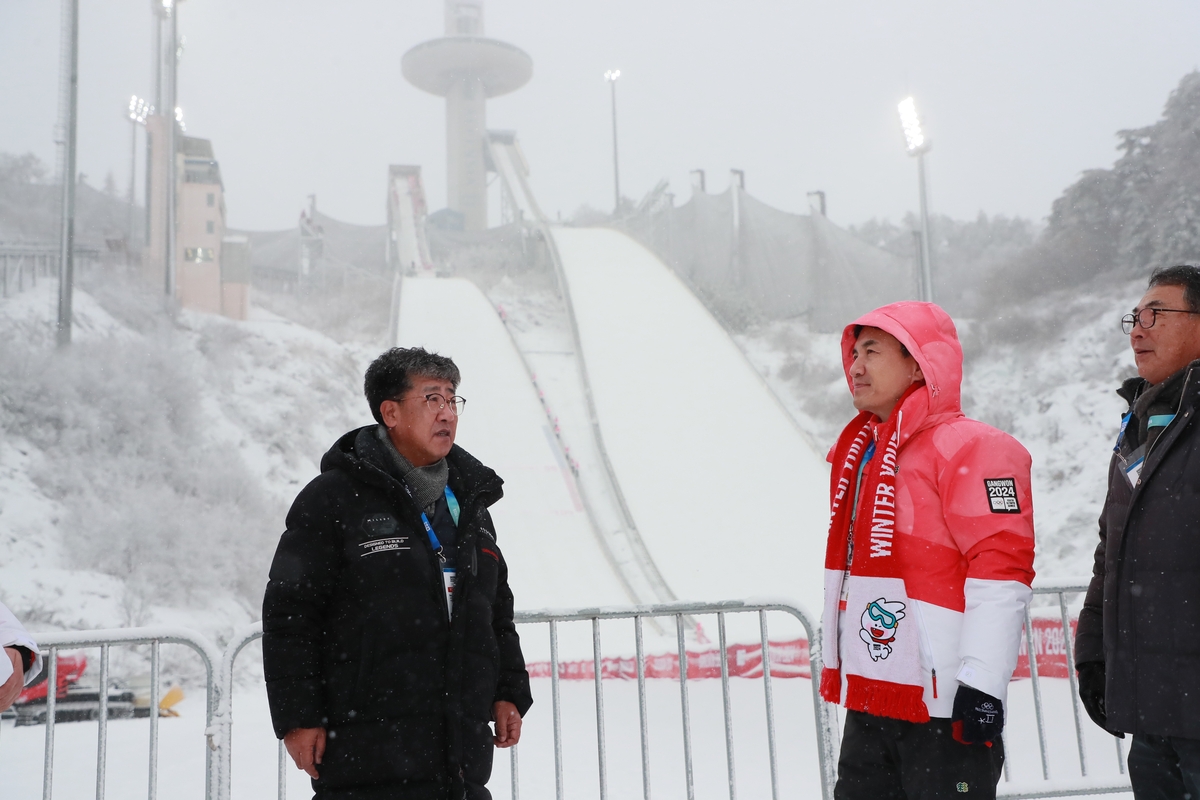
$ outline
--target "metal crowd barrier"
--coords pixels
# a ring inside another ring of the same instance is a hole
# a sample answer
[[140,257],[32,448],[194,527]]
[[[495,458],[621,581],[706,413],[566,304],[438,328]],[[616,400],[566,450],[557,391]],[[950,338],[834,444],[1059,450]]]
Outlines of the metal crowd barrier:
[[[600,800],[608,799],[602,656],[600,620],[632,620],[634,628],[643,800],[651,800],[650,771],[650,744],[646,696],[646,658],[643,641],[643,619],[673,618],[676,635],[684,758],[684,782],[688,800],[695,798],[688,682],[688,655],[685,643],[685,619],[714,614],[717,618],[727,774],[730,800],[736,799],[735,765],[726,617],[730,614],[749,613],[757,614],[763,663],[762,680],[766,713],[769,768],[772,800],[779,800],[777,746],[767,616],[768,610],[789,613],[802,624],[810,644],[810,663],[820,665],[818,629],[799,608],[782,602],[747,603],[735,601],[718,603],[679,603],[623,608],[517,612],[516,623],[524,625],[543,623],[549,626],[551,694],[555,767],[555,800],[564,799],[560,690],[560,665],[558,649],[558,625],[563,622],[586,621],[591,623],[597,729],[596,735]],[[837,730],[830,709],[819,697],[819,680],[810,681],[815,711],[814,720],[823,797],[831,799],[835,780]],[[511,798],[520,800],[516,747],[511,754]]]
[[[221,686],[215,679],[214,665],[220,662],[220,652],[202,635],[189,629],[162,626],[38,634],[36,639],[45,656],[47,675],[46,720],[42,800],[51,800],[53,791],[53,770],[55,750],[57,687],[57,657],[59,649],[100,648],[97,755],[96,800],[105,800],[108,712],[109,656],[111,646],[150,645],[150,689],[149,782],[147,796],[150,800],[158,798],[158,708],[161,697],[160,645],[177,644],[188,647],[197,653],[206,670],[207,713],[210,724],[217,705]],[[218,764],[211,749],[206,755],[206,798],[213,797],[213,788],[217,783],[215,771]]]
[[[684,747],[684,783],[688,800],[695,798],[688,685],[688,654],[684,639],[690,617],[715,613],[718,629],[727,767],[731,800],[735,798],[734,744],[725,618],[728,614],[742,613],[757,614],[763,658],[763,686],[766,715],[772,800],[779,800],[775,714],[768,635],[767,612],[776,611],[792,615],[801,623],[810,642],[818,642],[816,627],[800,609],[786,603],[746,603],[735,601],[718,603],[686,603],[614,608],[516,612],[516,624],[524,626],[543,624],[549,627],[551,692],[556,800],[565,798],[558,631],[559,624],[578,621],[591,622],[593,670],[597,713],[597,742],[600,800],[609,800],[604,713],[601,620],[630,620],[634,626],[637,672],[642,777],[644,800],[650,800],[650,736],[646,697],[646,655],[643,644],[643,619],[673,618],[679,662],[679,684]],[[819,698],[819,681],[811,681],[823,797],[831,799],[835,775],[838,734],[830,707]],[[231,754],[227,745],[232,718],[228,691],[224,691],[211,728],[216,732],[222,782],[217,800],[228,800]],[[244,647],[262,635],[260,622],[243,628],[231,641],[221,661],[220,675],[224,686],[231,686],[235,659]],[[520,800],[518,745],[509,749],[512,800]],[[285,779],[288,761],[281,741],[278,750],[278,799],[286,800]],[[819,664],[819,645],[813,644],[810,659]]]
[[[717,626],[729,800],[736,800],[733,726],[726,618],[732,614],[756,614],[763,665],[761,680],[766,714],[768,758],[772,800],[779,800],[778,753],[767,612],[782,612],[800,621],[810,644],[811,686],[822,795],[825,800],[832,800],[840,736],[836,710],[819,697],[820,654],[818,629],[802,610],[785,602],[728,602],[718,603],[678,603],[648,606],[517,612],[516,621],[521,626],[546,625],[549,633],[551,698],[556,800],[563,800],[565,793],[559,643],[559,625],[571,622],[590,622],[592,637],[592,677],[595,692],[597,773],[600,800],[609,798],[604,702],[604,672],[601,621],[628,620],[633,624],[640,737],[641,774],[644,800],[651,799],[650,763],[651,743],[646,690],[646,656],[643,635],[643,620],[674,620],[684,758],[682,780],[688,800],[695,799],[688,670],[689,654],[685,645],[686,619],[715,614]],[[160,700],[160,646],[164,643],[185,645],[197,653],[205,667],[207,699],[205,799],[228,800],[231,792],[232,756],[232,694],[235,661],[246,646],[263,635],[260,622],[239,629],[222,653],[197,632],[181,628],[155,627],[43,634],[36,637],[47,657],[49,687],[57,685],[57,652],[65,648],[100,648],[100,686],[107,689],[110,646],[150,645],[151,699],[148,799],[157,799],[158,715],[154,712]],[[1091,781],[1084,734],[1087,724],[1079,702],[1073,659],[1073,638],[1066,596],[1087,590],[1084,584],[1037,586],[1035,596],[1057,596],[1078,752],[1079,779],[1052,780],[1033,616],[1027,613],[1025,634],[1042,772],[1041,785],[1013,786],[1006,766],[999,796],[1007,798],[1046,798],[1130,792],[1128,781]],[[42,800],[52,800],[56,692],[48,691]],[[100,691],[96,800],[105,798],[107,691]],[[289,762],[282,743],[278,742],[277,797],[286,799],[285,777]],[[517,746],[510,748],[511,800],[521,798]],[[1126,775],[1121,740],[1116,740],[1115,752],[1121,776]],[[1010,719],[1009,735],[1016,736],[1016,727]]]
[[[1072,707],[1079,766],[1079,781],[1057,782],[1050,787],[1005,792],[1004,785],[1012,783],[1006,759],[1004,773],[1004,780],[998,792],[999,797],[1016,799],[1078,796],[1130,792],[1131,788],[1127,779],[1114,782],[1087,781],[1089,769],[1084,737],[1085,726],[1092,726],[1091,722],[1082,709],[1074,663],[1074,633],[1068,608],[1067,595],[1087,593],[1087,582],[1064,584],[1049,584],[1034,586],[1034,596],[1056,596],[1063,639],[1063,648]],[[1040,649],[1035,641],[1035,627],[1032,610],[1027,608],[1025,616],[1025,640],[1033,698],[1042,778],[1047,785],[1052,781],[1041,682],[1037,655]],[[1126,770],[1122,739],[1113,737],[1119,775],[1126,776]]]

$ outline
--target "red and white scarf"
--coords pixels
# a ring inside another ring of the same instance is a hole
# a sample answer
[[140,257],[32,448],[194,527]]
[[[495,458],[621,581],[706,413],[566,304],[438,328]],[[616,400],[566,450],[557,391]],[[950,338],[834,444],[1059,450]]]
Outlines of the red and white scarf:
[[[903,397],[887,422],[876,425],[877,416],[863,411],[844,429],[833,451],[831,483],[831,518],[825,561],[825,608],[823,613],[821,695],[827,702],[842,702],[842,677],[846,680],[844,703],[848,709],[921,723],[930,719],[924,699],[917,611],[906,593],[896,533],[896,479]],[[862,469],[860,492],[857,474],[873,434],[877,451]],[[840,614],[845,613],[845,635],[839,652]],[[853,520],[853,551],[848,559],[852,516]],[[840,599],[848,588],[845,603]]]

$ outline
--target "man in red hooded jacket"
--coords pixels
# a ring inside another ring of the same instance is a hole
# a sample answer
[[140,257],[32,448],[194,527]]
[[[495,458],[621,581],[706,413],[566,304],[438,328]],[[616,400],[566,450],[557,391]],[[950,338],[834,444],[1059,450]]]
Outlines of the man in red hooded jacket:
[[842,337],[843,362],[858,414],[843,431],[828,457],[831,464],[831,522],[826,555],[821,696],[847,707],[836,798],[907,798],[994,797],[1003,762],[1002,730],[1007,687],[1016,664],[1025,611],[1032,595],[1034,545],[1029,454],[1013,437],[966,416],[961,409],[962,352],[952,319],[932,303],[902,302],[878,308],[846,327]]

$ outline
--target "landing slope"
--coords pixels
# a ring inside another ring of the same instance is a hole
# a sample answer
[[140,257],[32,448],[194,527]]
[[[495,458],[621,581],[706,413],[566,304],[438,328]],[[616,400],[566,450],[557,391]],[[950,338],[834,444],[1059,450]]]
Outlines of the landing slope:
[[827,506],[828,468],[787,416],[727,334],[689,290],[653,254],[623,234],[609,229],[553,229],[570,290],[600,422],[617,476],[648,550],[679,598],[712,600],[779,594],[798,600],[812,614],[820,613]]
[[510,339],[492,306],[474,284],[462,279],[413,278],[402,282],[398,345],[424,347],[452,357],[463,373],[460,394],[468,399],[458,430],[457,443],[498,472],[505,481],[505,496],[492,510],[501,544],[510,568],[510,580],[518,608],[626,604],[626,596],[599,549],[572,477],[552,439],[546,417]]

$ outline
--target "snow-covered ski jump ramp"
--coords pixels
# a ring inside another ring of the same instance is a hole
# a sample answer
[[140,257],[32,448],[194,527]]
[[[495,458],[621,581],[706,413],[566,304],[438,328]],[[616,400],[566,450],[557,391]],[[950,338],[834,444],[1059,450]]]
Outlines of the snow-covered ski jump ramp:
[[811,611],[821,607],[824,545],[827,525],[828,469],[763,384],[730,337],[677,276],[645,248],[617,230],[552,228],[570,298],[599,421],[613,467],[645,545],[670,586],[681,599],[706,600],[784,594]]

